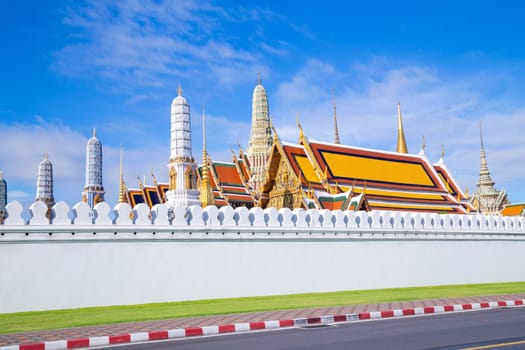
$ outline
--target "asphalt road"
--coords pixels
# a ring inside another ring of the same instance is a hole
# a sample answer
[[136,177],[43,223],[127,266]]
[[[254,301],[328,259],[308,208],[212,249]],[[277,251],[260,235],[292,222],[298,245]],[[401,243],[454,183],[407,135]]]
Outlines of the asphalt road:
[[411,317],[340,324],[334,325],[226,335],[185,339],[120,346],[120,349],[140,350],[153,349],[159,350],[176,349],[190,350],[197,349],[231,350],[242,349],[256,350],[263,349],[302,350],[325,349],[400,349],[404,350],[415,349],[474,349],[490,344],[501,344],[489,349],[525,349],[525,308],[509,308],[503,309],[446,314],[418,317]]

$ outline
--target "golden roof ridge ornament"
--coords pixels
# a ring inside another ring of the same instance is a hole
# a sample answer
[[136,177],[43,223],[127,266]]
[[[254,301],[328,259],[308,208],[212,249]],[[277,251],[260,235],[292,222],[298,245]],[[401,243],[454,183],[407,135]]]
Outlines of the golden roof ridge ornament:
[[200,199],[202,207],[210,206],[215,204],[213,193],[210,183],[208,173],[208,163],[206,147],[206,137],[205,114],[205,108],[203,104],[203,113],[202,117],[203,127],[203,140],[202,163],[203,163],[202,168],[202,178],[200,192]]
[[398,102],[397,108],[398,110],[398,133],[397,148],[397,152],[400,153],[408,153],[405,137],[404,132],[401,113],[400,103]]
[[126,203],[128,202],[127,198],[126,187],[123,177],[123,149],[121,145],[120,150],[120,171],[119,192],[119,203]]
[[334,89],[332,86],[332,97],[333,107],[334,127],[334,143],[336,144],[340,144],[340,139],[339,135],[337,119],[336,112],[336,103],[335,98]]
[[300,142],[305,143],[302,141],[305,141],[305,137],[304,132],[299,120],[299,113],[297,113],[296,116],[296,123],[298,127],[300,132],[299,135],[299,142],[302,143]]
[[158,185],[158,183],[156,177],[153,172],[153,169],[151,169],[151,175],[153,179],[153,183],[156,188]]

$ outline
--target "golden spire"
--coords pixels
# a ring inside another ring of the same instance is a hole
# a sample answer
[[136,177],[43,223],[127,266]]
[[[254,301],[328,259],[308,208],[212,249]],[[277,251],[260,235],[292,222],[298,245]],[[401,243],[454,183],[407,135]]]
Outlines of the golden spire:
[[200,192],[200,199],[202,207],[204,207],[215,204],[213,192],[209,181],[208,172],[208,164],[206,146],[206,139],[205,116],[205,110],[203,105],[203,114],[202,118],[203,126],[203,137],[202,166],[202,178]]
[[336,104],[334,92],[334,88],[332,86],[332,97],[333,105],[334,123],[334,143],[336,144],[340,144],[340,139],[339,135],[338,128],[336,113]]
[[302,127],[299,120],[299,113],[297,113],[296,118],[296,123],[298,127],[300,132],[299,135],[299,142],[303,141],[305,137],[304,134]]
[[128,203],[125,185],[123,178],[123,151],[121,146],[120,153],[120,173],[119,192],[119,203]]
[[397,148],[397,152],[400,153],[408,153],[403,127],[401,113],[400,104],[398,101],[398,133]]

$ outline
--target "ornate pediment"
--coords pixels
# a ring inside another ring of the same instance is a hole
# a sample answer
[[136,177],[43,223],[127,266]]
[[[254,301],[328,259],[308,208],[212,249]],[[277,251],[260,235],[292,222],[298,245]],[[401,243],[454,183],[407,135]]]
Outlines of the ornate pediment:
[[301,189],[301,183],[294,172],[289,167],[286,161],[281,158],[275,178],[273,187],[269,194],[269,198],[268,207],[284,208],[285,207],[292,209],[302,207],[303,203],[303,192]]

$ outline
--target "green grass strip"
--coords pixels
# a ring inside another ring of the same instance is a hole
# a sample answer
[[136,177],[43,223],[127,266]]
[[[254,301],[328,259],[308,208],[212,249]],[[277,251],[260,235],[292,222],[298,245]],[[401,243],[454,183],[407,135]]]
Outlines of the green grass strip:
[[10,333],[41,330],[126,322],[215,315],[276,310],[339,306],[388,302],[473,296],[518,293],[525,293],[525,281],[514,283],[455,285],[425,287],[366,290],[272,296],[205,300],[182,302],[158,303],[123,306],[96,307],[47,311],[0,314],[0,333]]

